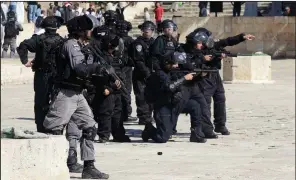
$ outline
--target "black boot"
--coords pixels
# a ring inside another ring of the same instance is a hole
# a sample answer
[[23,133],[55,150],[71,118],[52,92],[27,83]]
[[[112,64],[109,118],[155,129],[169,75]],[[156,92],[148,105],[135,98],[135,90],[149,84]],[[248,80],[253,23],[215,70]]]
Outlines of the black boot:
[[207,139],[217,139],[218,137],[218,135],[213,132],[204,132],[206,140]]
[[77,162],[77,154],[76,150],[71,149],[70,148],[68,157],[67,161],[67,165],[69,170],[69,172],[74,173],[82,173],[83,169],[83,165],[82,165],[78,163]]
[[82,174],[82,179],[108,179],[109,177],[109,175],[101,172],[97,169],[96,169],[94,165],[94,161],[93,160],[91,161],[84,161],[84,166]]
[[130,136],[125,135],[121,135],[123,136],[115,137],[113,138],[113,142],[131,142],[130,138],[128,137]]
[[150,140],[151,138],[156,132],[155,132],[156,130],[152,124],[151,121],[149,124],[148,122],[145,126],[144,130],[142,132],[142,139],[144,142],[148,142],[149,138]]
[[223,135],[230,135],[230,133],[227,128],[226,126],[216,126],[214,131],[218,133],[221,133]]
[[149,124],[146,124],[144,130],[142,132],[142,136],[141,134],[142,139],[144,142],[148,142],[149,138],[150,140],[149,131]]
[[201,126],[200,128],[198,127],[194,128],[191,128],[190,142],[204,143],[208,140],[206,140],[204,135],[202,131],[201,130]]

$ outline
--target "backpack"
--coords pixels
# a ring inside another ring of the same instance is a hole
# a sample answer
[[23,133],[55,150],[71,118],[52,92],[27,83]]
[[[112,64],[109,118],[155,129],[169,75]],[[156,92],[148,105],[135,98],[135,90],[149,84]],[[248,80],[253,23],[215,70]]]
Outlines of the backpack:
[[5,25],[5,37],[12,38],[12,37],[16,37],[19,33],[18,29],[16,27],[16,21],[8,21]]
[[35,22],[35,26],[38,28],[41,28],[41,24],[44,18],[43,16],[38,16]]
[[60,53],[63,45],[65,41],[62,37],[56,34],[57,35],[47,35],[43,34],[39,36],[37,36],[39,44],[38,43],[38,48],[36,52],[40,52],[36,58],[34,58],[39,60],[33,64],[33,69],[41,69],[46,72],[51,72],[54,77],[57,73],[57,62],[60,58]]

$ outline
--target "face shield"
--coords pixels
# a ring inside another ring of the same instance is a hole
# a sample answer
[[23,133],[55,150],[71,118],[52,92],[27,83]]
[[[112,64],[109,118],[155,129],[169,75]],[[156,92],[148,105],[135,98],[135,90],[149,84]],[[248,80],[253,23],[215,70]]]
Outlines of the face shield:
[[177,26],[172,22],[168,22],[164,24],[163,27],[163,32],[165,35],[172,36],[175,30],[176,31],[177,30]]
[[197,42],[202,42],[202,45],[207,48],[212,48],[214,45],[214,40],[212,36],[208,36],[206,33],[202,32],[198,33],[196,33],[194,37],[194,40]]

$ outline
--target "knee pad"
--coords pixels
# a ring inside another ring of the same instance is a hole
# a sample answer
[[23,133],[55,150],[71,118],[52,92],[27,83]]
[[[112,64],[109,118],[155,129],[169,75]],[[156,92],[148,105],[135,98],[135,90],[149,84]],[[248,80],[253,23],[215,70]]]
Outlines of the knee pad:
[[95,138],[97,133],[97,129],[94,125],[93,127],[89,127],[89,128],[83,130],[82,133],[82,137],[88,140],[94,141]]

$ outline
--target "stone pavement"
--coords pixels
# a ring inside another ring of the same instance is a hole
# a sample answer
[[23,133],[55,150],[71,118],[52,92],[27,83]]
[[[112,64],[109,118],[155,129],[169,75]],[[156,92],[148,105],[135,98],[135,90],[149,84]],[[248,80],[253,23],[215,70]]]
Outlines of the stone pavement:
[[[130,180],[218,180],[295,180],[295,60],[284,60],[272,61],[272,79],[277,82],[269,85],[249,84],[225,84],[227,103],[228,126],[232,134],[228,136],[221,136],[216,140],[210,140],[205,144],[189,143],[189,116],[182,115],[179,120],[178,127],[178,135],[174,138],[174,142],[169,142],[165,144],[143,143],[140,137],[140,132],[144,126],[132,125],[125,125],[128,132],[132,137],[132,143],[121,143],[95,144],[96,152],[96,166],[102,171],[110,174],[110,179],[115,180],[119,179]],[[1,92],[1,127],[14,126],[34,129],[33,112],[33,87],[31,83],[24,85],[5,85]],[[71,174],[72,179],[80,179],[80,174]],[[161,156],[156,152],[164,152]]]

